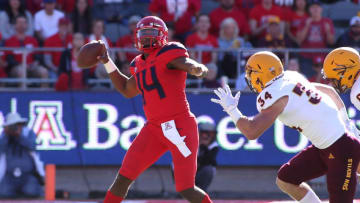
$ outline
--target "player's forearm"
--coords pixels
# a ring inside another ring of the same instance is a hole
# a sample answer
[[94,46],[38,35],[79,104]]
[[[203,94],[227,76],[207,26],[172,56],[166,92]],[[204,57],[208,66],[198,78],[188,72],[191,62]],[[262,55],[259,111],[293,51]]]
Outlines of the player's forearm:
[[108,73],[111,80],[116,90],[121,93],[124,97],[129,98],[130,96],[127,91],[126,85],[129,80],[129,78],[118,70],[116,66],[111,59],[106,63],[104,64],[105,68]]
[[225,110],[235,124],[235,125],[238,129],[246,138],[250,140],[257,139],[262,133],[262,131],[259,131],[259,130],[261,126],[257,126],[257,121],[254,121],[254,119],[250,117],[248,117],[242,114],[237,107],[236,108],[229,110]]
[[190,65],[187,72],[192,75],[195,76],[199,77],[203,75],[205,71],[204,69],[199,66],[191,65]]
[[207,69],[205,65],[199,63],[192,59],[188,58],[187,59],[184,64],[185,68],[189,74],[199,77],[203,75],[207,72]]
[[260,137],[267,128],[269,128],[264,125],[260,124],[259,119],[255,117],[248,117],[244,116],[240,118],[239,119],[236,124],[237,127],[245,137],[249,140],[254,140]]
[[190,58],[185,57],[181,57],[170,62],[169,65],[171,67],[177,69],[182,70],[190,74],[195,76],[200,77],[206,74],[208,70],[205,65],[201,64]]

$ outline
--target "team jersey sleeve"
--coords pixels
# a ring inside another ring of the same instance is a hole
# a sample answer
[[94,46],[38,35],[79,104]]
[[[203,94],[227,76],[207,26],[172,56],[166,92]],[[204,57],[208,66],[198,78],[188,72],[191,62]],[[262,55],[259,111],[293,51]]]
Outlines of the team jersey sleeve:
[[189,55],[186,48],[180,43],[176,42],[172,42],[170,43],[169,43],[160,49],[158,53],[156,55],[160,61],[161,60],[163,63],[167,64],[171,61],[177,58],[184,57],[189,57]]
[[258,95],[256,103],[257,105],[257,110],[260,112],[270,107],[277,101],[281,98],[285,96],[288,96],[288,91],[285,90],[289,88],[281,88],[279,84],[272,84],[275,86],[271,86],[267,88],[266,88]]
[[360,80],[358,79],[354,84],[351,90],[350,97],[350,99],[353,105],[359,110],[360,110]]

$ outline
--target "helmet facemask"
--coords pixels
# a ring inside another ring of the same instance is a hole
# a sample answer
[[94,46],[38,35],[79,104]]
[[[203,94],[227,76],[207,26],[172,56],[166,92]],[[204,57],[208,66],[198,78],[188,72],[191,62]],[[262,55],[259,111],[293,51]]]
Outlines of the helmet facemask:
[[155,49],[162,47],[167,41],[167,36],[166,31],[160,28],[153,27],[149,26],[150,27],[145,26],[142,28],[137,30],[135,33],[136,44],[135,45],[138,50],[144,52],[144,53],[148,53],[154,50]]
[[[262,90],[264,88],[264,84],[262,83],[258,77],[255,79],[255,75],[254,77],[253,73],[258,73],[260,72],[255,70],[249,66],[246,69],[245,80],[247,84],[251,91],[252,91],[256,93],[260,93],[260,91],[256,90],[258,89],[254,87],[253,84],[256,84],[259,85],[259,83]],[[256,81],[253,82],[252,80],[256,80]]]
[[[345,84],[343,84],[345,80],[349,80],[347,81],[353,80],[355,79],[359,72],[358,72],[353,76],[354,75],[349,75],[347,78],[345,77],[348,70],[355,67],[356,66],[348,66],[336,64],[336,67],[332,69],[337,73],[338,77],[339,78],[328,78],[324,72],[324,70],[323,68],[321,72],[322,74],[324,79],[328,80],[337,91],[337,92],[341,94],[347,92],[351,87]],[[352,83],[353,85],[353,82]]]

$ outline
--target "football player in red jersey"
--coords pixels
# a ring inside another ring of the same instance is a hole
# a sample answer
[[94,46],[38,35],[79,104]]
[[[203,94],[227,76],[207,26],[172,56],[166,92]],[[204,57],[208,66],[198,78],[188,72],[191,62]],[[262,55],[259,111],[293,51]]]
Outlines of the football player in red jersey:
[[173,159],[176,189],[184,198],[193,203],[208,203],[212,202],[207,194],[194,185],[195,179],[197,154],[199,141],[195,116],[191,113],[185,92],[187,73],[200,77],[204,77],[208,70],[204,65],[190,59],[186,49],[182,44],[175,42],[168,42],[167,37],[168,31],[164,22],[156,16],[147,16],[138,22],[135,34],[135,46],[142,53],[134,58],[130,65],[131,77],[129,78],[120,72],[108,55],[106,50],[99,58],[104,65],[116,89],[128,99],[141,93],[143,100],[144,110],[147,122],[133,142],[126,154],[118,174],[106,195],[104,203],[119,203],[124,199],[132,182],[146,169],[167,151],[170,151]]

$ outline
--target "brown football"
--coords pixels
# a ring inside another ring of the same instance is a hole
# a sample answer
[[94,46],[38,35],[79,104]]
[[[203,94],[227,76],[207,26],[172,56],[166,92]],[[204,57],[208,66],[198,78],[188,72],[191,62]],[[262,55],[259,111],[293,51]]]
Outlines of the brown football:
[[80,50],[79,54],[77,58],[77,63],[78,67],[83,68],[90,68],[96,65],[100,61],[96,58],[99,56],[105,51],[105,46],[98,41],[92,41],[82,46]]

